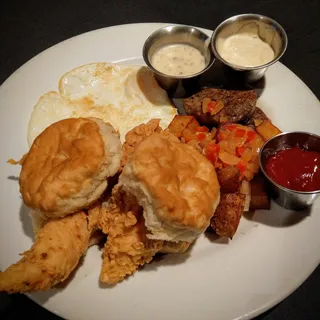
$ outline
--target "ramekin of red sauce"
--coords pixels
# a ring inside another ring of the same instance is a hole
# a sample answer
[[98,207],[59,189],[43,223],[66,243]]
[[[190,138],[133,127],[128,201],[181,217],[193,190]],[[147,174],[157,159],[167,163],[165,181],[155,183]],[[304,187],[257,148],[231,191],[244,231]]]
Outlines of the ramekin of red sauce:
[[307,151],[297,146],[296,147],[288,148],[278,151],[273,155],[267,158],[265,169],[267,175],[278,184],[289,189],[297,191],[314,191],[320,189],[320,153],[315,151]]
[[265,143],[260,152],[260,166],[261,170],[269,182],[272,194],[271,195],[277,203],[286,208],[291,209],[302,209],[311,205],[320,194],[320,137],[311,133],[301,132],[291,132],[280,134],[272,138]]

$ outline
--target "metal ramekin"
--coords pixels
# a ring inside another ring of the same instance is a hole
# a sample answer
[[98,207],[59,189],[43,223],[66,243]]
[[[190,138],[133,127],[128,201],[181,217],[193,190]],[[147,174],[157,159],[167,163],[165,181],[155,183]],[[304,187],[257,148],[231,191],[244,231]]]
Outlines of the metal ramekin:
[[[166,90],[171,97],[182,98],[189,89],[197,85],[200,76],[211,67],[214,61],[214,56],[210,48],[210,37],[198,29],[191,26],[183,25],[171,25],[164,27],[157,30],[148,37],[143,47],[143,58],[148,67],[153,71],[158,82],[162,88]],[[171,44],[188,44],[196,48],[203,54],[206,64],[205,68],[199,72],[188,76],[173,76],[165,74],[155,69],[151,63],[151,57],[158,49],[166,45],[170,45]]]
[[[288,39],[285,31],[279,23],[268,17],[257,14],[241,14],[229,18],[221,23],[215,30],[211,38],[211,48],[216,58],[224,64],[227,77],[233,81],[232,77],[245,83],[250,83],[255,82],[262,78],[268,67],[278,61],[282,56],[286,50],[288,42]],[[223,59],[219,54],[218,39],[222,37],[226,38],[231,35],[241,33],[243,32],[256,32],[262,40],[269,44],[275,52],[275,56],[273,60],[263,65],[252,67],[248,67],[235,65]]]
[[293,210],[300,210],[311,206],[320,194],[320,190],[317,190],[308,192],[296,191],[282,186],[278,184],[269,177],[265,171],[265,167],[267,159],[278,151],[286,148],[297,147],[297,146],[305,150],[320,152],[320,136],[310,133],[296,131],[298,132],[288,132],[277,135],[266,142],[261,149],[259,158],[261,171],[266,178],[270,187],[271,197],[282,207]]

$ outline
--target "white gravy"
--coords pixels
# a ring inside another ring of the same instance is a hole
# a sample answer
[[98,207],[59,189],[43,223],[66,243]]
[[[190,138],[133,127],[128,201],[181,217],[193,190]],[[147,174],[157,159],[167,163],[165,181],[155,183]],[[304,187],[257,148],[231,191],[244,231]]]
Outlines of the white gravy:
[[205,59],[199,50],[189,45],[183,44],[174,44],[172,45],[168,45],[161,48],[154,53],[151,59],[151,63],[155,69],[165,74],[173,76],[186,76],[194,74],[199,72],[205,68]]
[[217,45],[217,49],[221,57],[228,62],[238,66],[249,67],[254,67],[262,65],[267,63],[274,59],[274,52],[270,45],[262,40],[260,38],[258,35],[246,33],[242,34],[235,34],[230,36],[226,38],[222,38],[218,39]]

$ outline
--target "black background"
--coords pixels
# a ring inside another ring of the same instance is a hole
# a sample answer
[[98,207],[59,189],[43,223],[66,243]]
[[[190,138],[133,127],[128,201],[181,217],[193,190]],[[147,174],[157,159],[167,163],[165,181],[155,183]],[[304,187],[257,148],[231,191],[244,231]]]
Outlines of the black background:
[[[210,29],[214,29],[221,21],[232,15],[242,13],[260,13],[271,17],[278,21],[285,29],[288,35],[289,43],[287,51],[281,61],[304,81],[317,97],[320,98],[320,0],[303,0],[299,1],[281,0],[224,0],[220,1],[208,0],[130,0],[126,1],[116,0],[96,0],[91,2],[83,0],[72,1],[50,0],[37,1],[33,0],[0,0],[0,84],[4,82],[14,71],[31,58],[47,48],[73,36],[89,31],[104,27],[121,24],[143,22],[169,22],[189,24]],[[290,319],[297,320],[320,319],[320,266],[305,283],[280,304],[258,318],[260,320],[275,320]],[[30,316],[34,318],[55,319],[60,319],[38,306],[23,295],[12,295],[0,294],[0,319],[19,319],[18,312],[23,312],[23,317]],[[218,315],[213,314],[213,319],[219,319]]]

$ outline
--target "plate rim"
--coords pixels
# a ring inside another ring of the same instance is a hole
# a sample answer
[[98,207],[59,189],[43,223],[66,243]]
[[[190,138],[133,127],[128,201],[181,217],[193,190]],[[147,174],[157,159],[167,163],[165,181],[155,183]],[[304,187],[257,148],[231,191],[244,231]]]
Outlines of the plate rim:
[[[92,30],[79,34],[55,44],[42,51],[24,63],[17,69],[7,78],[3,82],[0,87],[2,89],[7,86],[10,82],[15,80],[15,79],[19,74],[21,72],[31,63],[47,52],[58,46],[63,46],[65,43],[70,42],[82,37],[87,37],[91,34],[105,31],[107,29],[112,29],[127,28],[131,26],[140,25],[160,26],[172,24],[178,24],[176,23],[148,22],[142,23],[136,23],[122,24],[99,28],[94,30]],[[286,298],[294,292],[301,284],[305,282],[312,273],[318,266],[320,262],[320,255],[318,264],[313,267],[311,271],[309,270],[305,272],[303,277],[299,277],[299,279],[304,279],[301,281],[297,281],[296,285],[284,295],[282,294],[277,295],[268,303],[266,303],[262,306],[253,310],[245,315],[239,317],[238,319],[250,319],[261,314],[266,311],[270,309]],[[297,80],[306,88],[309,93],[320,106],[319,101],[317,97],[309,87],[296,74],[283,64],[280,62],[276,63],[280,65],[286,69],[286,72],[290,72],[295,78]],[[37,302],[37,299],[31,294],[27,293],[26,296],[35,302],[42,307],[57,315],[58,316],[62,317],[64,316],[52,308],[48,307],[44,307],[41,303]],[[212,33],[214,31],[212,30],[200,27],[194,26],[195,27],[208,32]]]

